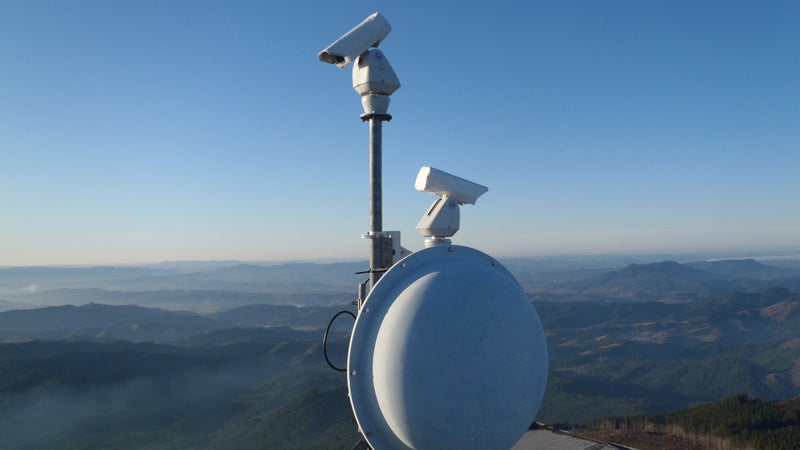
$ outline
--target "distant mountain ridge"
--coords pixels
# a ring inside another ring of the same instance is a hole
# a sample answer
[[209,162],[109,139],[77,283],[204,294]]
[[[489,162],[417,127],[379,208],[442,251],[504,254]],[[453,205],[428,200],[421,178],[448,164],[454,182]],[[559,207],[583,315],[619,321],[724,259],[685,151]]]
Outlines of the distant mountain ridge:
[[[322,297],[328,295],[354,296],[356,285],[364,280],[364,276],[357,274],[368,267],[367,262],[258,264],[225,262],[170,263],[141,267],[98,267],[76,268],[44,267],[0,267],[0,309],[14,308],[14,304],[43,306],[69,303],[82,304],[89,302],[120,304],[127,303],[156,306],[164,302],[174,309],[203,310],[203,303],[215,304],[205,310],[259,303],[277,303],[323,306],[343,301],[335,299],[329,301]],[[546,293],[548,301],[560,296],[566,301],[597,300],[682,302],[691,300],[693,295],[705,298],[723,293],[730,287],[739,290],[767,287],[766,283],[774,280],[790,288],[800,289],[800,270],[763,264],[753,259],[698,261],[683,264],[673,261],[622,264],[632,259],[617,257],[606,260],[599,258],[578,258],[579,265],[572,267],[568,264],[574,259],[543,258],[509,258],[508,267],[528,293]],[[262,294],[270,297],[260,301],[252,297]]]
[[196,270],[142,267],[117,267],[107,266],[72,268],[56,267],[0,267],[0,295],[15,296],[62,288],[98,288],[108,290],[139,291],[166,290],[212,290],[263,293],[289,293],[293,292],[328,293],[350,291],[361,277],[355,274],[368,268],[367,262],[327,263],[290,263],[270,265],[239,264],[216,266],[198,265]]
[[330,320],[332,316],[342,310],[350,310],[355,313],[355,306],[341,305],[326,307],[309,306],[303,307],[284,305],[253,304],[214,313],[213,317],[220,320],[237,324],[237,326],[250,327],[287,326],[298,328],[320,328]]
[[792,269],[782,268],[764,264],[750,258],[750,259],[717,260],[713,261],[699,261],[685,264],[690,267],[731,277],[736,277],[762,279],[770,279],[795,276],[800,275],[800,272]]
[[65,340],[126,340],[132,342],[159,341],[182,338],[217,329],[232,326],[232,324],[191,313],[173,311],[129,305],[115,306],[91,303],[83,306],[68,305],[22,310],[16,310],[0,313],[0,341],[40,339]]
[[793,275],[800,282],[800,274],[790,269],[776,268],[759,263],[753,260],[735,260],[683,264],[672,261],[644,264],[631,264],[624,268],[583,279],[565,282],[554,288],[548,293],[535,295],[534,299],[570,301],[596,300],[619,301],[657,301],[669,303],[679,303],[706,299],[732,292],[764,288],[771,280],[777,280],[779,276]]
[[68,288],[64,289],[47,290],[13,297],[18,307],[5,309],[20,309],[34,307],[52,306],[68,304],[79,305],[90,303],[98,303],[114,305],[134,305],[154,307],[161,307],[165,309],[191,311],[205,313],[224,310],[254,304],[262,304],[304,306],[325,306],[349,303],[355,295],[351,293],[310,293],[298,292],[276,293],[242,292],[222,290],[167,290],[145,291],[122,291],[91,288]]
[[111,305],[91,303],[81,306],[67,305],[0,312],[0,342],[34,340],[103,341],[125,340],[132,342],[168,342],[190,338],[197,335],[238,327],[245,328],[279,327],[314,330],[321,339],[321,331],[335,313],[343,309],[348,309],[348,305],[325,307],[303,307],[257,304],[204,315],[183,311],[176,311],[130,305]]

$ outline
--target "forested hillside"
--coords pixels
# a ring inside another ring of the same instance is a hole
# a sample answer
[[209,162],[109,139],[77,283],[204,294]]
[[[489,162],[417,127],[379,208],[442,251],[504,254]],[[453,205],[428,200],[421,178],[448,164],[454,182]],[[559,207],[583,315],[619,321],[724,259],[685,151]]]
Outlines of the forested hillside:
[[[649,433],[652,437],[651,442],[652,448],[658,448],[658,441],[668,435],[680,436],[704,448],[778,450],[795,450],[800,448],[800,399],[768,403],[741,394],[719,402],[700,406],[683,411],[659,415],[645,415],[622,417],[612,417],[593,421],[587,426],[591,430],[599,431],[620,430],[634,434],[641,432]],[[588,433],[594,436],[609,439],[610,433]],[[617,434],[614,440],[624,444],[625,436]]]

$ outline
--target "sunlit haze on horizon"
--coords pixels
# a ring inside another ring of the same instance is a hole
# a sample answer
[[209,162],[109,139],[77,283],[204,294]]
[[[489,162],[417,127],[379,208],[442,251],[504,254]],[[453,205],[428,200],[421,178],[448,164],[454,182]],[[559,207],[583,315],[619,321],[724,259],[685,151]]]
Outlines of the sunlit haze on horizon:
[[751,254],[799,254],[800,132],[800,3],[791,1],[603,2],[400,2],[344,1],[336,2],[110,1],[38,2],[6,0],[0,6],[0,266],[133,263],[185,260],[289,261],[367,259],[368,243],[359,236],[368,230],[368,125],[360,121],[361,103],[351,86],[351,66],[341,70],[317,60],[318,52],[374,11],[380,11],[394,28],[381,47],[403,83],[389,106],[393,119],[383,125],[383,229],[402,231],[403,245],[414,251],[423,247],[415,226],[435,197],[413,189],[419,167],[432,166],[490,187],[476,203],[461,208],[461,229],[452,241],[499,256],[708,252]]

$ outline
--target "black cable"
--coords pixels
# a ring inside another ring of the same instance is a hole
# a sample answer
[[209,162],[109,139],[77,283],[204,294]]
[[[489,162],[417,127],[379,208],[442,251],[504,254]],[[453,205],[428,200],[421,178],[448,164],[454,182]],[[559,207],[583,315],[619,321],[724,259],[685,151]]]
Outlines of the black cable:
[[332,368],[337,371],[344,372],[348,369],[344,368],[339,368],[332,364],[328,356],[327,349],[327,341],[329,332],[331,327],[333,323],[340,315],[345,314],[349,314],[355,321],[356,317],[352,312],[346,310],[342,310],[333,316],[328,325],[325,332],[323,342],[323,351],[327,364]]

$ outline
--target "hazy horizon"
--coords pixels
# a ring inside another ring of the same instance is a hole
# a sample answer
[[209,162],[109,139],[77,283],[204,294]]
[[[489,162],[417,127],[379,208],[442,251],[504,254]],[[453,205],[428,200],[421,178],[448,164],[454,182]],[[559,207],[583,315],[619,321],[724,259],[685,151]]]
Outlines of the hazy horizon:
[[[800,250],[784,251],[770,251],[766,250],[749,252],[739,251],[650,252],[632,253],[578,253],[511,255],[496,254],[477,248],[501,260],[528,259],[536,260],[559,259],[581,259],[610,260],[622,258],[638,259],[649,262],[654,262],[670,260],[677,260],[685,262],[699,260],[722,260],[753,259],[761,261],[800,260]],[[140,261],[125,261],[113,260],[79,263],[44,263],[22,264],[0,264],[0,268],[23,267],[82,268],[97,267],[141,267],[164,266],[199,265],[224,266],[229,265],[249,264],[266,266],[286,264],[329,264],[363,262],[368,261],[370,255],[366,254],[361,257],[286,259],[188,259]]]

